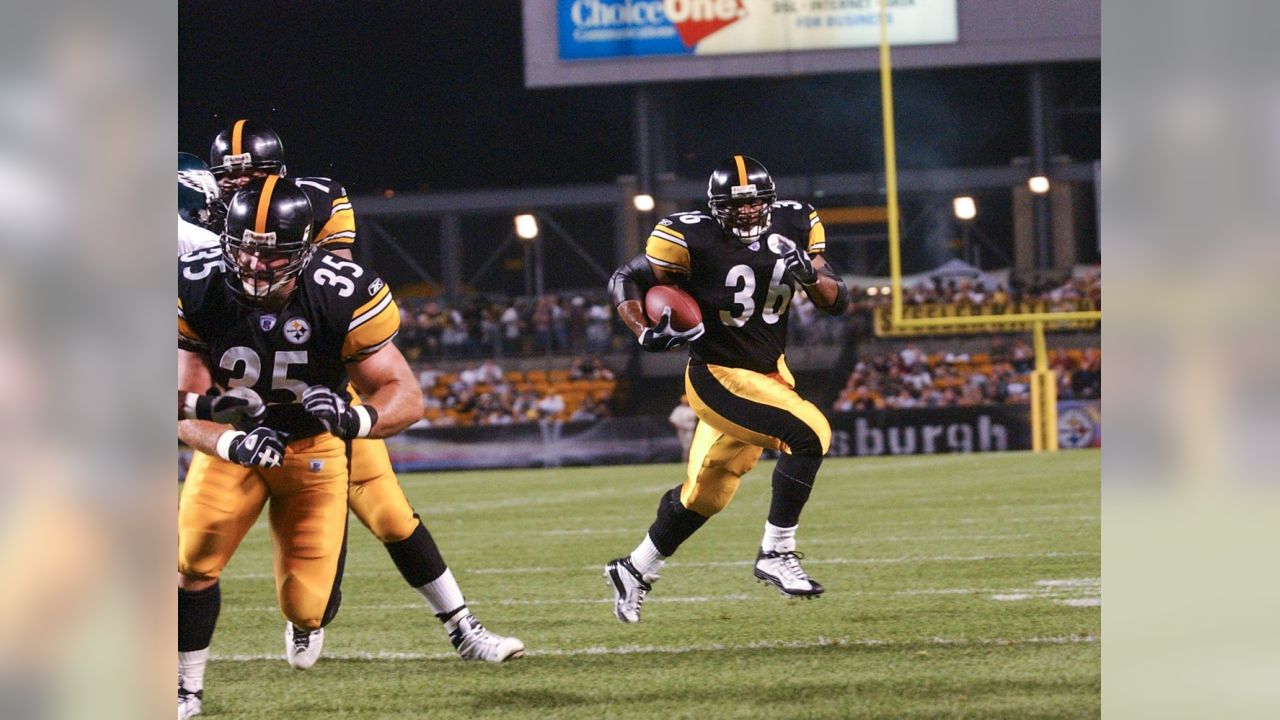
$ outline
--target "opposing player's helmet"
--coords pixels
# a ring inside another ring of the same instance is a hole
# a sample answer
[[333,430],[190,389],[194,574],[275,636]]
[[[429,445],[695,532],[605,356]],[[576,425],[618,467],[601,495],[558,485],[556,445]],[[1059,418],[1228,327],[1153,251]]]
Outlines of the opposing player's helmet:
[[179,152],[178,157],[178,214],[183,220],[208,230],[220,233],[226,212],[216,181],[205,163],[193,154]]
[[735,155],[718,164],[713,171],[708,182],[708,205],[712,214],[725,230],[748,244],[759,239],[769,225],[771,205],[776,199],[775,185],[767,169],[758,161],[748,156]]
[[310,258],[314,250],[311,235],[313,212],[306,194],[292,182],[284,181],[277,175],[270,175],[236,192],[228,206],[226,229],[222,237],[225,264],[228,269],[227,282],[234,294],[252,303],[259,303],[275,294],[296,278]]
[[239,119],[219,133],[213,141],[210,152],[210,168],[215,177],[220,180],[226,176],[250,173],[255,170],[282,176],[286,174],[283,145],[281,139],[272,129],[261,123],[247,119]]

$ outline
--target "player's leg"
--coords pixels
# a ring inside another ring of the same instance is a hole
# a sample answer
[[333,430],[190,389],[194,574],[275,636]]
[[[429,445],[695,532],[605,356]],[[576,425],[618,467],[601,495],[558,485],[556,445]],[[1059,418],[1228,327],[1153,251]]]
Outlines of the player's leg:
[[445,562],[433,537],[409,504],[394,474],[385,443],[381,440],[355,440],[352,444],[352,477],[349,492],[350,505],[357,518],[382,542],[405,581],[423,597],[437,618],[443,623],[452,643],[462,658],[498,662],[518,657],[523,653],[523,643],[517,638],[498,635],[485,629],[469,610],[456,580]]
[[655,519],[642,541],[629,556],[616,559],[606,565],[605,576],[615,591],[615,617],[624,622],[638,622],[643,601],[666,560],[713,515],[726,507],[736,492],[741,477],[755,465],[762,451],[760,447],[744,443],[701,422],[694,434],[684,483],[665,493],[660,500]]
[[772,479],[772,496],[769,514],[755,568],[755,576],[791,595],[813,596],[823,592],[822,586],[808,577],[799,564],[795,535],[801,513],[810,496],[817,474],[830,443],[830,425],[821,411],[795,393],[789,371],[780,360],[778,375],[765,375],[742,369],[713,366],[690,366],[687,376],[687,392],[700,420],[739,440],[781,451]]
[[180,496],[178,515],[179,542],[178,547],[179,577],[178,600],[179,718],[187,718],[200,713],[209,648],[220,610],[220,573],[260,513],[267,496],[266,486],[254,471],[196,452]]
[[323,629],[336,615],[341,601],[340,582],[346,546],[348,466],[345,442],[325,434],[289,443],[282,466],[262,471],[272,498],[269,513],[273,550],[273,562],[279,604],[288,621],[286,628],[287,658],[293,667],[303,669],[311,667],[319,657],[324,639]]

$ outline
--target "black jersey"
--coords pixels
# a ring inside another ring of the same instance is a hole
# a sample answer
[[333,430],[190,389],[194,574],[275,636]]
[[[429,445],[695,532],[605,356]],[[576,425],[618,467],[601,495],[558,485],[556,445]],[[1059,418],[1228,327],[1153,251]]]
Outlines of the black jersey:
[[301,177],[294,179],[294,183],[306,194],[311,203],[314,216],[312,231],[313,242],[317,245],[332,250],[353,247],[356,237],[355,216],[345,188],[338,182],[326,177]]
[[825,249],[825,231],[815,210],[808,204],[791,201],[776,201],[771,208],[770,224],[760,240],[748,245],[724,231],[716,220],[702,211],[669,215],[659,222],[647,240],[646,255],[651,264],[687,276],[679,285],[695,298],[702,313],[706,333],[690,345],[690,362],[742,368],[764,373],[775,372],[785,348],[787,313],[794,290],[778,252],[772,249],[767,239],[777,233],[816,256]]
[[309,386],[323,385],[347,396],[346,363],[361,360],[391,342],[399,329],[399,311],[386,284],[371,271],[318,248],[298,277],[296,288],[283,308],[274,312],[248,306],[236,298],[229,287],[220,246],[187,253],[178,259],[178,347],[206,357],[216,386],[223,390],[238,386],[252,387],[268,404],[267,414],[260,424],[289,433],[292,439],[317,435],[325,429],[301,405],[302,394]]

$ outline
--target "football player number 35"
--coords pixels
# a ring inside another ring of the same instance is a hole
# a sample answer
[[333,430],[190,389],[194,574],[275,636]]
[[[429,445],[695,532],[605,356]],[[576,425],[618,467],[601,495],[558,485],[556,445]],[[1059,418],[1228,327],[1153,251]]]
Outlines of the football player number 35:
[[[750,266],[741,264],[731,267],[725,279],[725,286],[734,290],[733,301],[734,305],[731,309],[718,311],[722,323],[731,327],[742,327],[749,321],[756,309],[754,295],[757,285],[755,273]],[[779,259],[775,263],[760,318],[767,324],[775,324],[785,312],[791,299],[792,287],[783,281],[785,266],[784,260]]]
[[[234,374],[238,372],[238,376],[230,379],[228,385],[233,388],[242,386],[252,388],[261,377],[261,359],[254,349],[244,346],[235,346],[227,350],[220,359],[219,366]],[[308,360],[307,351],[303,350],[275,352],[272,364],[272,391],[282,390],[291,393],[298,403],[302,401],[302,397],[308,386],[304,381],[289,378],[288,373],[290,365],[305,365]]]
[[[330,255],[322,257],[322,264],[330,266],[318,268],[313,275],[315,282],[320,285],[327,285],[335,287],[340,297],[349,297],[354,293],[355,284],[351,278],[358,278],[364,273],[363,269],[355,263],[344,261]],[[350,278],[337,273],[350,272]]]

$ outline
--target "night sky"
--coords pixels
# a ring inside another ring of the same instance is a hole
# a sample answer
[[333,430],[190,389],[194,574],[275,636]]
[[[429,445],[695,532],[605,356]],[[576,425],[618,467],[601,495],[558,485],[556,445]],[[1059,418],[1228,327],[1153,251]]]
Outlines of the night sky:
[[[524,89],[520,10],[515,1],[234,3],[185,0],[180,5],[180,79],[179,148],[206,157],[211,139],[226,123],[240,116],[263,120],[283,137],[291,175],[326,175],[341,180],[352,194],[418,190],[437,191],[602,182],[634,172],[632,87],[612,86],[528,90]],[[701,81],[655,86],[655,95],[666,108],[671,123],[668,168],[684,177],[702,179],[719,158],[737,152],[754,155],[779,175],[883,169],[878,75],[865,73],[798,78]],[[1030,153],[1025,72],[1023,68],[982,67],[894,73],[899,166],[905,168],[1003,164]],[[1078,106],[1100,105],[1100,62],[1050,66],[1049,81],[1060,100]],[[1079,159],[1095,160],[1100,154],[1100,117],[1095,114],[1066,114],[1059,118],[1058,151]],[[994,236],[1006,233],[1002,220],[989,218]]]

